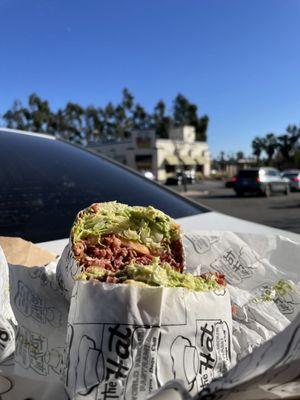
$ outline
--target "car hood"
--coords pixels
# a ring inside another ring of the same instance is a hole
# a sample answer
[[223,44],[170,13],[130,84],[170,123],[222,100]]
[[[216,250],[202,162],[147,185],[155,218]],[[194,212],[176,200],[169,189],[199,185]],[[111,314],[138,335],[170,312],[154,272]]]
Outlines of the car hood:
[[[240,233],[271,235],[280,235],[300,243],[300,235],[295,233],[290,232],[247,221],[216,212],[212,211],[196,215],[177,219],[184,231],[201,230],[230,231]],[[39,243],[40,246],[56,254],[61,254],[69,239],[64,239]]]

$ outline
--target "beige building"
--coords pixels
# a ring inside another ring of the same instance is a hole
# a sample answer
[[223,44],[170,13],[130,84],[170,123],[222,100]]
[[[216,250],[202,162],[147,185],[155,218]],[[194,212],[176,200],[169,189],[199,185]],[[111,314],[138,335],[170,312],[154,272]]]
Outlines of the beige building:
[[187,126],[170,130],[168,139],[157,139],[153,130],[137,131],[133,131],[130,139],[122,141],[117,141],[106,143],[96,143],[87,145],[89,149],[112,158],[140,172],[151,171],[157,180],[164,182],[168,177],[175,176],[177,172],[188,171],[191,176],[206,176],[210,175],[211,158],[207,143],[201,142],[195,140],[195,127]]
[[[216,168],[215,173],[221,174],[226,176],[228,177],[232,177],[236,175],[241,169],[252,168],[257,166],[257,162],[256,158],[252,158],[251,157],[247,158],[235,160],[224,161],[222,164],[220,161],[218,166],[217,164],[217,170]],[[212,175],[214,175],[214,170],[212,170]]]

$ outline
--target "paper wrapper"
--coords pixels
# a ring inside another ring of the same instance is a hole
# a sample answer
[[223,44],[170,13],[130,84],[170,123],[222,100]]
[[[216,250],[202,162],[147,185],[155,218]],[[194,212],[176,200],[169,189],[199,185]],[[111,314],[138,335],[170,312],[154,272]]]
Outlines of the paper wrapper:
[[71,241],[70,239],[68,244],[63,251],[58,263],[57,268],[56,276],[58,285],[64,297],[68,300],[70,300],[72,293],[72,291],[76,281],[75,278],[80,272],[80,264],[75,258],[74,251],[73,253]]
[[[228,370],[231,364],[231,333],[232,329],[231,308],[229,294],[227,289],[212,293],[207,292],[197,293],[178,288],[164,288],[138,287],[131,285],[115,285],[99,283],[94,285],[89,282],[79,284],[75,279],[81,268],[74,255],[70,241],[63,252],[57,268],[57,280],[63,294],[71,303],[69,318],[69,325],[72,330],[70,355],[67,376],[67,386],[70,396],[77,396],[84,393],[92,398],[101,398],[100,393],[111,390],[119,399],[146,398],[149,393],[171,379],[182,379],[189,392],[196,393],[213,379]],[[111,366],[107,360],[111,360],[111,353],[116,352],[107,348],[110,337],[110,330],[120,324],[120,335],[131,331],[127,346],[131,358],[125,361],[121,359],[122,367],[113,366],[121,361],[119,354]],[[80,387],[86,374],[82,369],[87,363],[88,353],[83,359],[82,352],[91,352],[87,342],[87,338],[103,356],[102,364],[96,367],[94,373],[94,383],[84,388]],[[117,372],[113,378],[113,370],[121,367]],[[83,360],[79,366],[78,358]],[[139,352],[136,347],[144,348]],[[80,375],[82,380],[75,379]],[[95,388],[90,395],[91,387]],[[98,320],[98,324],[92,322]],[[107,341],[103,345],[102,340]],[[159,353],[157,348],[159,342]],[[147,378],[142,377],[146,374]]]
[[2,249],[0,248],[0,310],[0,363],[10,357],[10,355],[14,352],[15,348],[15,332],[14,327],[16,322],[12,311],[10,303],[9,282],[9,274],[8,265]]
[[[8,265],[0,247],[0,259],[1,269],[0,280],[7,276],[6,291],[1,290],[0,295],[1,317],[5,316],[6,329],[1,331],[0,338],[8,337],[6,350],[8,356],[0,365],[0,394],[2,400],[29,399],[34,400],[67,399],[62,380],[62,374],[64,365],[65,343],[68,309],[68,304],[60,293],[56,280],[56,263],[56,256],[31,243],[18,238],[1,238],[0,241],[6,252],[8,260],[15,263],[23,263],[23,265]],[[6,309],[9,304],[10,313],[2,314],[2,309]],[[9,268],[9,279],[5,272]],[[49,263],[47,266],[43,266],[44,262]]]
[[[233,356],[237,361],[237,365],[223,376],[211,383],[193,398],[191,394],[199,382],[195,378],[192,392],[188,392],[195,368],[199,365],[199,352],[192,349],[197,346],[194,322],[192,335],[185,346],[186,354],[195,355],[191,364],[182,362],[173,367],[181,373],[168,376],[165,372],[172,361],[169,341],[165,347],[159,346],[157,352],[149,346],[160,329],[162,338],[167,329],[170,335],[187,338],[182,325],[144,325],[143,318],[150,320],[154,316],[149,312],[156,307],[167,305],[171,299],[170,289],[162,289],[163,295],[150,304],[143,296],[142,288],[133,288],[132,295],[148,304],[148,308],[136,306],[129,314],[124,302],[119,306],[123,312],[121,321],[107,320],[100,315],[94,326],[88,322],[92,311],[84,312],[92,304],[103,309],[96,286],[87,292],[86,283],[79,282],[70,303],[73,310],[69,315],[70,325],[67,332],[68,304],[59,293],[53,279],[56,275],[45,268],[41,278],[25,273],[18,276],[34,295],[23,296],[31,306],[26,309],[35,309],[36,299],[43,304],[43,310],[54,307],[62,313],[62,325],[58,330],[49,324],[49,315],[45,310],[43,323],[34,319],[35,313],[17,311],[16,318],[19,325],[46,338],[48,342],[47,350],[63,346],[66,334],[71,347],[79,357],[75,358],[72,351],[58,351],[61,355],[68,354],[62,362],[67,378],[67,388],[70,393],[83,390],[83,394],[77,394],[76,399],[87,398],[93,394],[95,400],[104,398],[96,385],[104,383],[101,371],[109,365],[108,358],[117,362],[113,366],[120,368],[121,357],[116,361],[116,346],[125,351],[117,336],[112,338],[110,351],[109,328],[115,329],[118,324],[122,334],[126,334],[126,328],[130,328],[131,334],[128,378],[125,382],[134,382],[134,360],[140,351],[141,366],[144,352],[147,366],[154,353],[164,369],[158,367],[153,376],[150,366],[149,371],[139,370],[135,375],[153,384],[153,395],[149,396],[155,400],[215,398],[227,399],[259,399],[296,398],[300,390],[299,385],[300,356],[299,319],[300,303],[298,287],[299,277],[300,244],[280,236],[263,236],[217,232],[199,232],[188,233],[185,238],[187,269],[195,274],[211,270],[224,272],[230,281],[229,290],[234,309],[233,334]],[[22,351],[0,365],[0,392],[4,400],[12,400],[24,397],[44,400],[65,399],[62,384],[57,363],[43,351],[39,351],[46,375],[37,374],[33,366],[40,364],[33,362],[21,365],[29,353],[35,361],[37,352],[29,352],[33,347],[28,344]],[[293,290],[274,297],[274,301],[254,301],[266,286],[274,285],[280,279],[287,279],[293,283]],[[161,312],[159,321],[164,319],[178,321],[177,311],[172,304],[166,309],[167,313]],[[159,381],[159,377],[175,379],[156,392],[154,383]],[[191,310],[186,306],[187,316],[198,317],[199,305]],[[18,287],[11,287],[11,304],[16,311],[15,296]],[[82,323],[86,324],[87,334],[94,342],[87,337],[82,340]],[[173,348],[181,361],[181,345],[179,340],[179,348]],[[124,378],[120,377],[116,385],[111,385],[110,389],[118,388]],[[42,281],[53,282],[53,287],[48,283],[46,293]],[[103,311],[106,316],[114,306],[112,301],[108,309]],[[85,300],[78,304],[78,296],[84,296]],[[32,335],[28,341],[31,345],[36,337]],[[1,306],[5,297],[5,290],[1,295]],[[8,389],[10,381],[14,383],[13,389]],[[86,361],[85,368],[81,367],[82,359]],[[10,266],[10,276],[16,274]],[[117,316],[122,313],[118,310],[113,310]],[[79,364],[79,375],[74,372]],[[129,325],[122,324],[126,317]],[[3,272],[0,278],[7,281]],[[146,315],[138,310],[148,310]],[[17,333],[16,348],[20,337]],[[3,318],[7,324],[8,314]],[[0,255],[1,263],[6,263]],[[201,312],[209,312],[202,307]],[[104,341],[99,343],[100,336]],[[141,340],[144,346],[138,345]],[[17,279],[11,285],[16,285]],[[25,354],[23,359],[19,354]]]
[[158,288],[140,287],[133,285],[114,285],[102,283],[77,282],[74,287],[69,315],[68,342],[67,346],[69,351],[66,375],[66,387],[71,398],[104,399],[113,394],[117,399],[145,399],[151,392],[171,379],[181,379],[189,392],[196,394],[214,378],[222,374],[229,369],[231,361],[231,311],[229,294],[226,289],[216,292],[198,293],[178,288]]

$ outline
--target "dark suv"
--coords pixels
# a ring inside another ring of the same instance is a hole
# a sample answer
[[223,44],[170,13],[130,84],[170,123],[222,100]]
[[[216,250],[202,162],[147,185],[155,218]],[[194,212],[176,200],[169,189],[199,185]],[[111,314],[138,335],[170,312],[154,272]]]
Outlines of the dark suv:
[[289,182],[287,179],[281,177],[280,173],[277,169],[268,167],[262,167],[260,168],[252,168],[240,170],[237,176],[234,186],[235,191],[238,196],[242,196],[246,193],[255,193],[264,195],[268,197],[273,193],[282,193],[288,195],[290,191],[290,187]]

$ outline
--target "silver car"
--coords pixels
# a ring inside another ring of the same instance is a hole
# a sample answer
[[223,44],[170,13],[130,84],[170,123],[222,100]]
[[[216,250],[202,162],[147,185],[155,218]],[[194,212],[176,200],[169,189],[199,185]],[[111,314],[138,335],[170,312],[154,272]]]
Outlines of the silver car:
[[286,170],[282,172],[282,177],[288,179],[290,183],[290,186],[291,190],[296,191],[300,191],[300,170],[296,169],[292,169],[290,170]]
[[262,167],[258,168],[252,168],[240,170],[237,175],[237,178],[234,185],[234,189],[237,195],[240,196],[244,195],[246,193],[255,193],[264,195],[267,197],[274,193],[282,193],[288,196],[290,189],[290,184],[288,179],[281,176],[280,172],[277,169],[269,167]]

